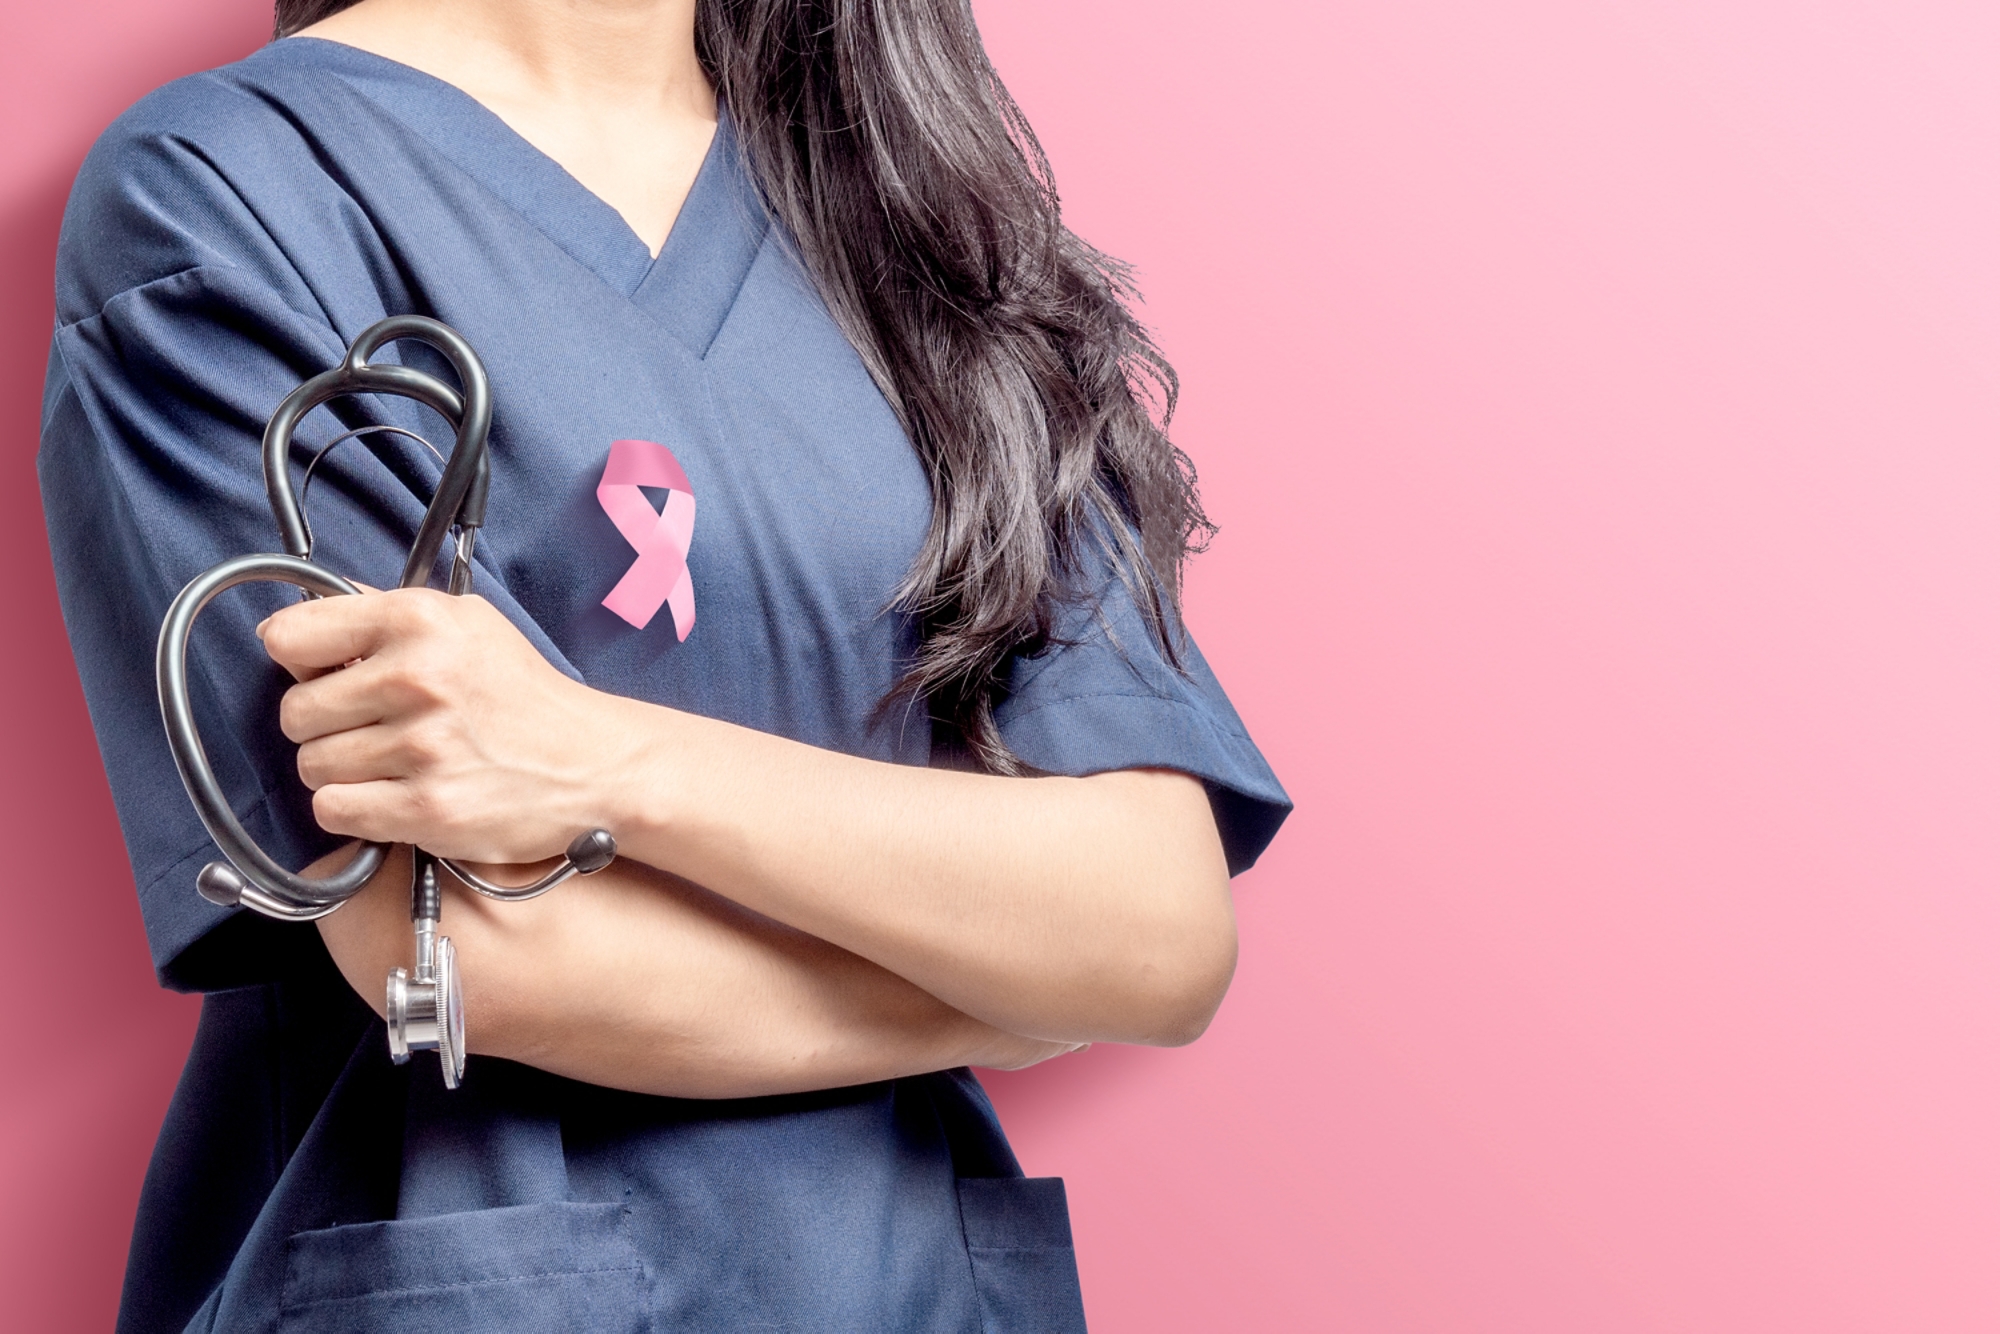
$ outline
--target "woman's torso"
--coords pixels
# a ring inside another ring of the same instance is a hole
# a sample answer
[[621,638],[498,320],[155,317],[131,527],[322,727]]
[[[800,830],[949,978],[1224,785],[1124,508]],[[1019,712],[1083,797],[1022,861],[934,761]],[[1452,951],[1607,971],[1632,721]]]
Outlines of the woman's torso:
[[[126,257],[70,268],[53,382],[54,428],[100,441],[87,466],[44,468],[53,513],[97,484],[126,495],[145,540],[141,604],[222,556],[276,545],[258,526],[255,416],[382,315],[417,310],[454,325],[481,354],[494,386],[493,482],[477,585],[559,663],[596,687],[883,760],[926,762],[929,719],[875,707],[914,648],[913,627],[890,605],[931,515],[928,481],[891,412],[759,206],[725,124],[657,262],[617,216],[463,94],[411,70],[331,43],[299,39],[163,91],[130,114],[94,189],[124,191]],[[1058,1183],[1022,1181],[976,1082],[963,1072],[813,1095],[716,1105],[616,1094],[477,1059],[461,1092],[444,1094],[431,1067],[390,1067],[379,1033],[306,935],[215,923],[177,871],[145,883],[157,957],[207,949],[217,990],[150,1174],[127,1288],[127,1327],[161,1328],[205,1294],[214,1329],[1048,1329],[1080,1315]],[[697,618],[684,640],[665,611],[639,630],[600,605],[635,556],[594,495],[613,440],[664,444],[687,474],[698,508],[688,555]],[[310,505],[321,561],[365,582],[390,583],[437,469],[418,446],[393,438],[343,444],[316,476]],[[197,645],[246,798],[294,860],[317,847],[269,709],[272,689],[229,644],[262,604],[248,597]],[[114,783],[163,785],[156,754],[99,715]],[[121,799],[136,862],[175,867],[185,822],[138,819]],[[386,420],[446,440],[440,423],[399,402],[346,410],[348,424]],[[89,167],[71,225],[90,224]],[[87,682],[89,626],[71,617]],[[137,431],[148,443],[119,451],[101,441]],[[172,430],[125,426],[165,416]]]

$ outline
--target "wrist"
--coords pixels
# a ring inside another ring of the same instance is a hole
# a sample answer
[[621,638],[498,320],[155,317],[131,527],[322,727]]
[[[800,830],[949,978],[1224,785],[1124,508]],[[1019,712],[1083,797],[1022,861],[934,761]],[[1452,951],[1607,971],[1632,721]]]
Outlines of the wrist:
[[620,854],[658,866],[653,854],[666,843],[685,782],[681,776],[692,767],[687,756],[691,740],[686,725],[691,715],[624,697],[600,694],[595,762],[591,764],[591,821],[610,832],[618,843]]

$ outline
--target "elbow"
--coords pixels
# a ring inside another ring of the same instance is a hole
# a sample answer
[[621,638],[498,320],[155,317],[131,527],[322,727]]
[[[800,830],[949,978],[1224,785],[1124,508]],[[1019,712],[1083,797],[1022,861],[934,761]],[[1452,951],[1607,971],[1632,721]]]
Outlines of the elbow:
[[1170,771],[1123,771],[1080,780],[1135,803],[1129,808],[1131,841],[1125,846],[1117,874],[1123,919],[1107,954],[1094,950],[1097,1007],[1097,1033],[1085,1039],[1168,1047],[1188,1045],[1203,1035],[1218,1010],[1233,977],[1237,961],[1238,937],[1224,847],[1205,786],[1188,775]]
[[1217,910],[1206,912],[1182,927],[1172,948],[1163,950],[1143,964],[1131,1014],[1131,1031],[1122,1039],[1144,1045],[1166,1047],[1188,1046],[1204,1034],[1218,1010],[1232,980],[1238,956],[1238,934],[1225,883]]
[[1149,943],[1135,946],[1129,939],[1114,949],[1089,951],[1052,977],[1045,973],[1039,983],[1013,989],[1013,1003],[990,1007],[949,1001],[993,1028],[1051,1043],[1079,1045],[1106,1042],[1161,1047],[1187,1046],[1203,1035],[1218,1010],[1235,972],[1238,941],[1234,918],[1225,893],[1220,911],[1203,914],[1203,921],[1178,921],[1173,928],[1144,933]]

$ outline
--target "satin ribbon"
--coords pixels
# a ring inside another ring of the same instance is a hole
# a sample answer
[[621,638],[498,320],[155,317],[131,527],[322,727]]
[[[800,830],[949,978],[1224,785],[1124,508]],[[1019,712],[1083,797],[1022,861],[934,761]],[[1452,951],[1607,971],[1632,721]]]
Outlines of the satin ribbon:
[[[641,440],[614,440],[596,494],[599,505],[638,556],[601,604],[635,627],[644,630],[663,604],[670,608],[678,640],[685,641],[695,622],[694,591],[686,559],[695,522],[696,504],[690,483],[671,451],[661,444]],[[656,513],[640,487],[668,488],[664,508]]]

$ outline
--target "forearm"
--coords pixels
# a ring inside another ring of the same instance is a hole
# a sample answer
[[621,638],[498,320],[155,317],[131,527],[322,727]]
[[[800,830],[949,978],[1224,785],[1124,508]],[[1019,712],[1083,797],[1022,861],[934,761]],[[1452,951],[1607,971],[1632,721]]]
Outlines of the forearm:
[[[1020,1066],[1069,1048],[1017,1037],[970,1018],[881,967],[650,869],[621,860],[610,869],[526,903],[494,903],[452,886],[442,925],[459,953],[472,1053],[500,1056],[591,1083],[648,1093],[701,1098],[742,1097],[849,1085],[961,1065]],[[353,902],[320,923],[329,948],[358,993],[379,1009],[387,967],[408,963],[407,854],[402,853]]]
[[482,599],[407,590],[304,604],[276,613],[262,630],[274,658],[307,679],[287,693],[281,714],[322,827],[340,834],[423,846],[445,857],[518,862],[549,856],[593,825],[611,829],[625,856],[681,877],[762,915],[864,958],[995,1029],[1056,1041],[1187,1042],[1205,1028],[1233,973],[1236,937],[1222,846],[1204,788],[1185,774],[1126,770],[1082,778],[1004,778],[869,761],[671,709],[598,692],[559,674]]
[[1221,851],[1205,792],[1184,774],[1125,772],[1086,778],[1012,779],[867,761],[630,700],[606,700],[631,743],[618,767],[618,834],[626,854],[699,883],[745,906],[870,959],[944,1001],[1009,1031],[1063,1041],[1184,1042],[1202,1031],[1227,985],[1235,960],[1234,922]]

